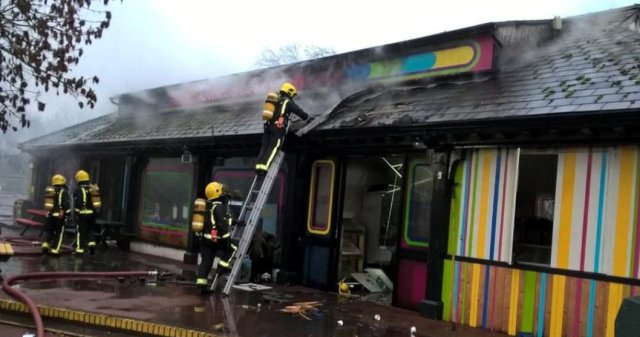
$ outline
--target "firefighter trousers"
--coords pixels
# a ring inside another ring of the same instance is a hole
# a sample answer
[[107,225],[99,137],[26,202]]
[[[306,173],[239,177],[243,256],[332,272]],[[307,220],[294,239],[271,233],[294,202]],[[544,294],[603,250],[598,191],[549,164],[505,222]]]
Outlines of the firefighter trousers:
[[237,248],[231,243],[229,239],[221,240],[214,242],[212,240],[204,238],[200,238],[199,246],[202,259],[198,268],[197,277],[199,279],[207,279],[208,276],[212,268],[215,257],[220,258],[219,265],[226,268],[230,268],[230,263],[234,256]]
[[95,239],[96,223],[95,218],[95,214],[91,213],[86,214],[77,214],[77,221],[76,248],[76,252],[83,252],[84,249],[88,248],[95,247],[96,244]]
[[62,245],[64,235],[65,225],[65,218],[61,218],[57,216],[50,215],[46,219],[46,225],[44,242],[49,243],[50,245],[50,252],[54,254],[58,254],[60,249]]
[[264,172],[268,171],[270,165],[278,151],[281,147],[286,133],[285,127],[279,128],[273,123],[264,123],[264,128],[262,140],[262,146],[259,154],[256,160],[256,171],[260,171]]

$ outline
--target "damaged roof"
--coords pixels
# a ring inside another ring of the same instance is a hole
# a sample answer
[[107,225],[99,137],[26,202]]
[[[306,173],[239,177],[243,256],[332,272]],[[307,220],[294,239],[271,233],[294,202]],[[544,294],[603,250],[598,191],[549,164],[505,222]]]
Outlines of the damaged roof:
[[[523,22],[514,21],[496,24],[495,36],[503,41],[498,72],[436,79],[408,84],[373,87],[346,98],[332,111],[325,113],[326,120],[316,128],[314,132],[349,130],[355,128],[374,128],[396,126],[432,125],[446,123],[460,125],[481,120],[503,120],[530,117],[549,117],[578,113],[603,113],[609,111],[640,111],[640,5],[634,5],[620,9],[574,17],[565,20],[563,29],[557,33],[550,30],[551,21]],[[159,140],[195,140],[214,136],[254,135],[262,133],[260,114],[261,99],[231,104],[227,102],[201,109],[158,113],[149,118],[103,116],[21,144],[21,148],[27,151],[52,147],[94,143],[110,145],[126,142],[151,142]],[[532,30],[545,30],[545,42],[539,43],[517,44],[512,42],[526,38]],[[550,34],[558,34],[555,38],[546,39]]]
[[566,32],[539,48],[519,51],[519,57],[509,59],[509,64],[503,61],[497,74],[454,79],[447,82],[436,82],[424,85],[385,87],[375,88],[346,99],[327,119],[318,129],[335,129],[430,124],[447,122],[458,123],[490,119],[521,118],[525,116],[552,115],[580,112],[603,112],[617,110],[640,110],[640,6],[636,5],[622,10],[614,11],[602,16],[594,15],[579,17],[567,24]]

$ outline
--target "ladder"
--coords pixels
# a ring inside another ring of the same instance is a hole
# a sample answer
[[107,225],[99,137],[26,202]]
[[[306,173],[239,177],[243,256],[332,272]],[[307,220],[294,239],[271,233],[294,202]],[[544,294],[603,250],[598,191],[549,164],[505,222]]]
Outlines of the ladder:
[[[223,292],[224,295],[229,295],[232,287],[241,269],[242,263],[250,244],[262,210],[271,190],[281,166],[284,158],[284,153],[280,150],[276,155],[266,175],[263,177],[256,175],[238,216],[238,220],[244,220],[248,212],[248,219],[245,221],[246,225],[242,232],[236,253],[232,265],[232,269],[227,279]],[[239,226],[236,225],[231,236],[232,239],[238,236]],[[212,291],[216,287],[219,274],[217,272],[215,278],[211,286]]]

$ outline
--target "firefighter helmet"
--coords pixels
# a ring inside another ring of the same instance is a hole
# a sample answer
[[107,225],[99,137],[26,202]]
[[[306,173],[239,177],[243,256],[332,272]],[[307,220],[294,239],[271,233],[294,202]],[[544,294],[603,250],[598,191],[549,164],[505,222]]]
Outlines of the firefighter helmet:
[[220,183],[215,181],[208,184],[205,189],[205,193],[208,200],[216,199],[220,197],[223,193],[223,185]]
[[297,90],[294,85],[288,82],[285,82],[282,86],[280,90],[291,97],[292,98],[297,95]]
[[66,182],[66,180],[64,176],[59,174],[55,174],[52,178],[52,185],[56,186],[59,185],[64,185]]
[[78,170],[75,176],[75,180],[78,182],[80,182],[89,181],[90,179],[89,175],[86,171],[82,170]]

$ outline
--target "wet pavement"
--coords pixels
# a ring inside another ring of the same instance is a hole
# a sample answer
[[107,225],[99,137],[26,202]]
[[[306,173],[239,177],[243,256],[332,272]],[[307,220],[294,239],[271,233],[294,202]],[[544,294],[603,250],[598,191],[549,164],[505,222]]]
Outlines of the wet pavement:
[[[415,312],[348,298],[299,286],[282,286],[269,284],[273,289],[257,292],[247,292],[233,289],[231,296],[225,298],[217,294],[201,295],[192,284],[195,277],[195,266],[185,265],[179,262],[136,253],[119,251],[115,246],[98,250],[95,255],[76,256],[68,253],[56,258],[40,254],[37,237],[17,238],[16,229],[4,226],[2,237],[13,242],[16,255],[0,265],[4,277],[33,272],[58,271],[126,271],[157,270],[172,273],[163,280],[131,278],[111,279],[86,279],[29,281],[16,285],[37,304],[47,306],[128,318],[199,331],[217,335],[275,337],[298,336],[330,336],[334,337],[371,336],[383,337],[410,336],[411,326],[418,331],[413,336],[439,336],[443,337],[464,336],[479,336],[496,337],[507,335],[458,326],[454,330],[450,323],[425,319]],[[320,303],[316,310],[308,310],[302,314],[284,313],[280,310],[295,303],[316,301]],[[0,292],[0,299],[9,297]]]

